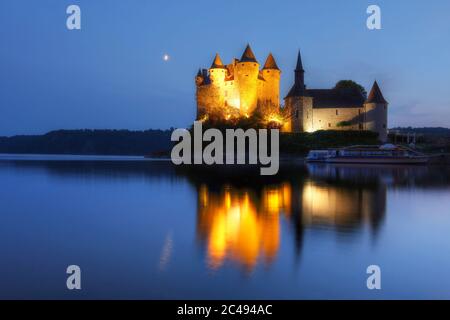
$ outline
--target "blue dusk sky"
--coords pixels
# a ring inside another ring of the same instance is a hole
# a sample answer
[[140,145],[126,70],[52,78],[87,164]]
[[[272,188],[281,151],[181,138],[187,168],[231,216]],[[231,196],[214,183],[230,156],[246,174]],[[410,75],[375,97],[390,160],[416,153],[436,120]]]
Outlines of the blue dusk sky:
[[[353,79],[369,90],[375,78],[389,103],[389,126],[450,126],[450,0],[408,0],[384,1],[346,0],[236,1],[108,0],[67,1],[63,0],[0,0],[0,135],[37,134],[56,129],[100,128],[133,129],[184,127],[192,123],[195,115],[195,92],[194,77],[199,67],[209,67],[217,51],[226,64],[234,57],[240,57],[246,44],[250,43],[259,62],[263,64],[268,53],[273,53],[282,72],[281,97],[286,94],[292,82],[297,50],[301,49],[306,74],[305,78],[308,88],[330,88],[340,79]],[[69,31],[66,27],[66,8],[71,4],[80,5],[82,14],[82,30]],[[382,30],[368,30],[366,26],[367,8],[371,4],[380,5],[382,15]],[[163,61],[164,54],[170,55],[169,61]]]

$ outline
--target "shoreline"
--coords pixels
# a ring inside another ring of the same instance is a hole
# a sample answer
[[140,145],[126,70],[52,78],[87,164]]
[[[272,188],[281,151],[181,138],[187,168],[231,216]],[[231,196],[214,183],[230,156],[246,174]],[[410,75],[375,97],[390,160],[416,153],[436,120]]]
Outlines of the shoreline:
[[0,153],[0,161],[9,161],[7,160],[16,161],[135,161],[139,162],[146,161],[169,161],[170,163],[170,158],[147,157],[141,156],[114,155],[92,155],[70,154],[29,154],[25,153],[17,154]]
[[[101,161],[146,162],[171,162],[171,158],[167,157],[131,156],[127,155],[91,155],[69,154],[32,154],[22,153],[18,154],[0,153],[0,161],[81,161]],[[286,154],[282,154],[279,159],[279,163],[293,165],[306,164],[305,156],[300,156]],[[430,160],[428,163],[422,164],[427,166],[434,165],[450,165],[450,154],[429,155]],[[224,164],[227,167],[240,166],[250,167],[259,165],[241,164]],[[198,164],[193,166],[198,167],[206,166],[209,167],[223,166],[215,164],[215,165]]]

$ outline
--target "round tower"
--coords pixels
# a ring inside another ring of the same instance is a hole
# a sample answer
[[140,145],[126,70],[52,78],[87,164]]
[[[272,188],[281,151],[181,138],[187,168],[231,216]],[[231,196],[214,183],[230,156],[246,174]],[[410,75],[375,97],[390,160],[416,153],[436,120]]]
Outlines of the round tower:
[[270,53],[266,60],[266,61],[262,70],[262,74],[265,81],[266,81],[266,85],[263,94],[263,98],[268,102],[271,109],[274,109],[271,111],[278,111],[279,105],[279,100],[280,82],[281,72],[276,63],[274,58],[272,54]]
[[237,85],[239,89],[240,103],[240,111],[242,115],[250,116],[257,107],[257,99],[259,68],[259,64],[256,59],[249,45],[248,44],[240,60],[236,64],[236,71]]
[[221,114],[222,110],[225,104],[224,90],[225,84],[225,80],[227,69],[223,64],[218,53],[217,53],[209,70],[209,75],[211,86],[211,99],[216,105],[212,106],[213,110],[212,111],[216,111]]
[[379,87],[377,82],[375,81],[364,105],[365,112],[364,115],[364,129],[367,130],[377,132],[379,136],[378,137],[381,142],[387,142],[387,112],[388,102],[384,98]]
[[214,86],[222,87],[225,80],[226,72],[226,68],[223,64],[218,53],[216,55],[210,68],[209,71],[211,82]]
[[304,72],[300,51],[298,53],[294,84],[289,91],[285,98],[285,114],[289,119],[289,123],[285,127],[285,131],[298,132],[310,132],[314,131],[313,120],[313,99],[308,94],[304,82]]

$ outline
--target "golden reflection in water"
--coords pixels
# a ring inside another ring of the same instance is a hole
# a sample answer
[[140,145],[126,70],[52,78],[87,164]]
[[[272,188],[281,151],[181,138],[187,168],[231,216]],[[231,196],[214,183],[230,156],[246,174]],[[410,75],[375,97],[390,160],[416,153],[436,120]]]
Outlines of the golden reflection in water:
[[279,216],[283,211],[285,205],[290,203],[290,195],[289,184],[281,187],[268,187],[263,189],[260,196],[247,189],[241,190],[228,187],[217,193],[210,192],[206,186],[202,185],[199,191],[199,231],[206,238],[208,263],[211,268],[216,269],[220,267],[227,258],[244,265],[247,269],[253,269],[260,257],[269,262],[273,260],[277,253],[280,240],[280,221]]
[[335,226],[350,226],[363,223],[370,218],[377,216],[385,211],[386,192],[379,188],[375,190],[371,189],[337,187],[310,181],[308,181],[304,184],[301,196],[302,198],[302,217],[304,225],[312,225],[323,224]]
[[252,270],[260,259],[269,264],[276,256],[280,246],[280,218],[284,217],[289,220],[300,221],[302,226],[312,226],[316,224],[338,226],[352,226],[362,223],[368,217],[379,214],[378,210],[384,211],[385,191],[366,190],[358,188],[349,188],[318,184],[307,180],[304,184],[293,187],[290,183],[283,183],[276,185],[263,187],[257,190],[250,188],[237,188],[229,186],[225,186],[213,191],[203,184],[199,187],[198,198],[198,233],[205,242],[208,266],[213,269],[219,269],[227,259],[244,266],[248,270]]

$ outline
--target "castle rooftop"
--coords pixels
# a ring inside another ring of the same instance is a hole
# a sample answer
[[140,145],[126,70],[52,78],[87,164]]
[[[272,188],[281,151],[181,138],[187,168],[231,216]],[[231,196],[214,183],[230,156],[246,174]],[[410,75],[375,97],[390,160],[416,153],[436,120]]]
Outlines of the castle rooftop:
[[215,57],[211,66],[211,70],[213,68],[225,68],[225,67],[222,62],[218,53],[216,53]]
[[254,54],[249,44],[247,44],[247,46],[240,60],[240,62],[253,62],[258,63]]
[[387,102],[383,96],[379,87],[377,81],[375,81],[370,92],[366,101],[366,103],[376,103],[387,104]]
[[270,53],[264,65],[263,70],[265,69],[269,69],[280,70],[276,63],[276,62],[272,54],[273,53]]
[[306,89],[305,91],[304,76],[304,71],[302,63],[301,54],[299,49],[297,60],[295,72],[295,80],[294,84],[289,91],[285,99],[287,98],[294,97],[307,96]]
[[306,90],[307,96],[313,97],[313,108],[350,108],[361,107],[364,103],[364,96],[350,92],[344,90],[332,89],[310,89]]

